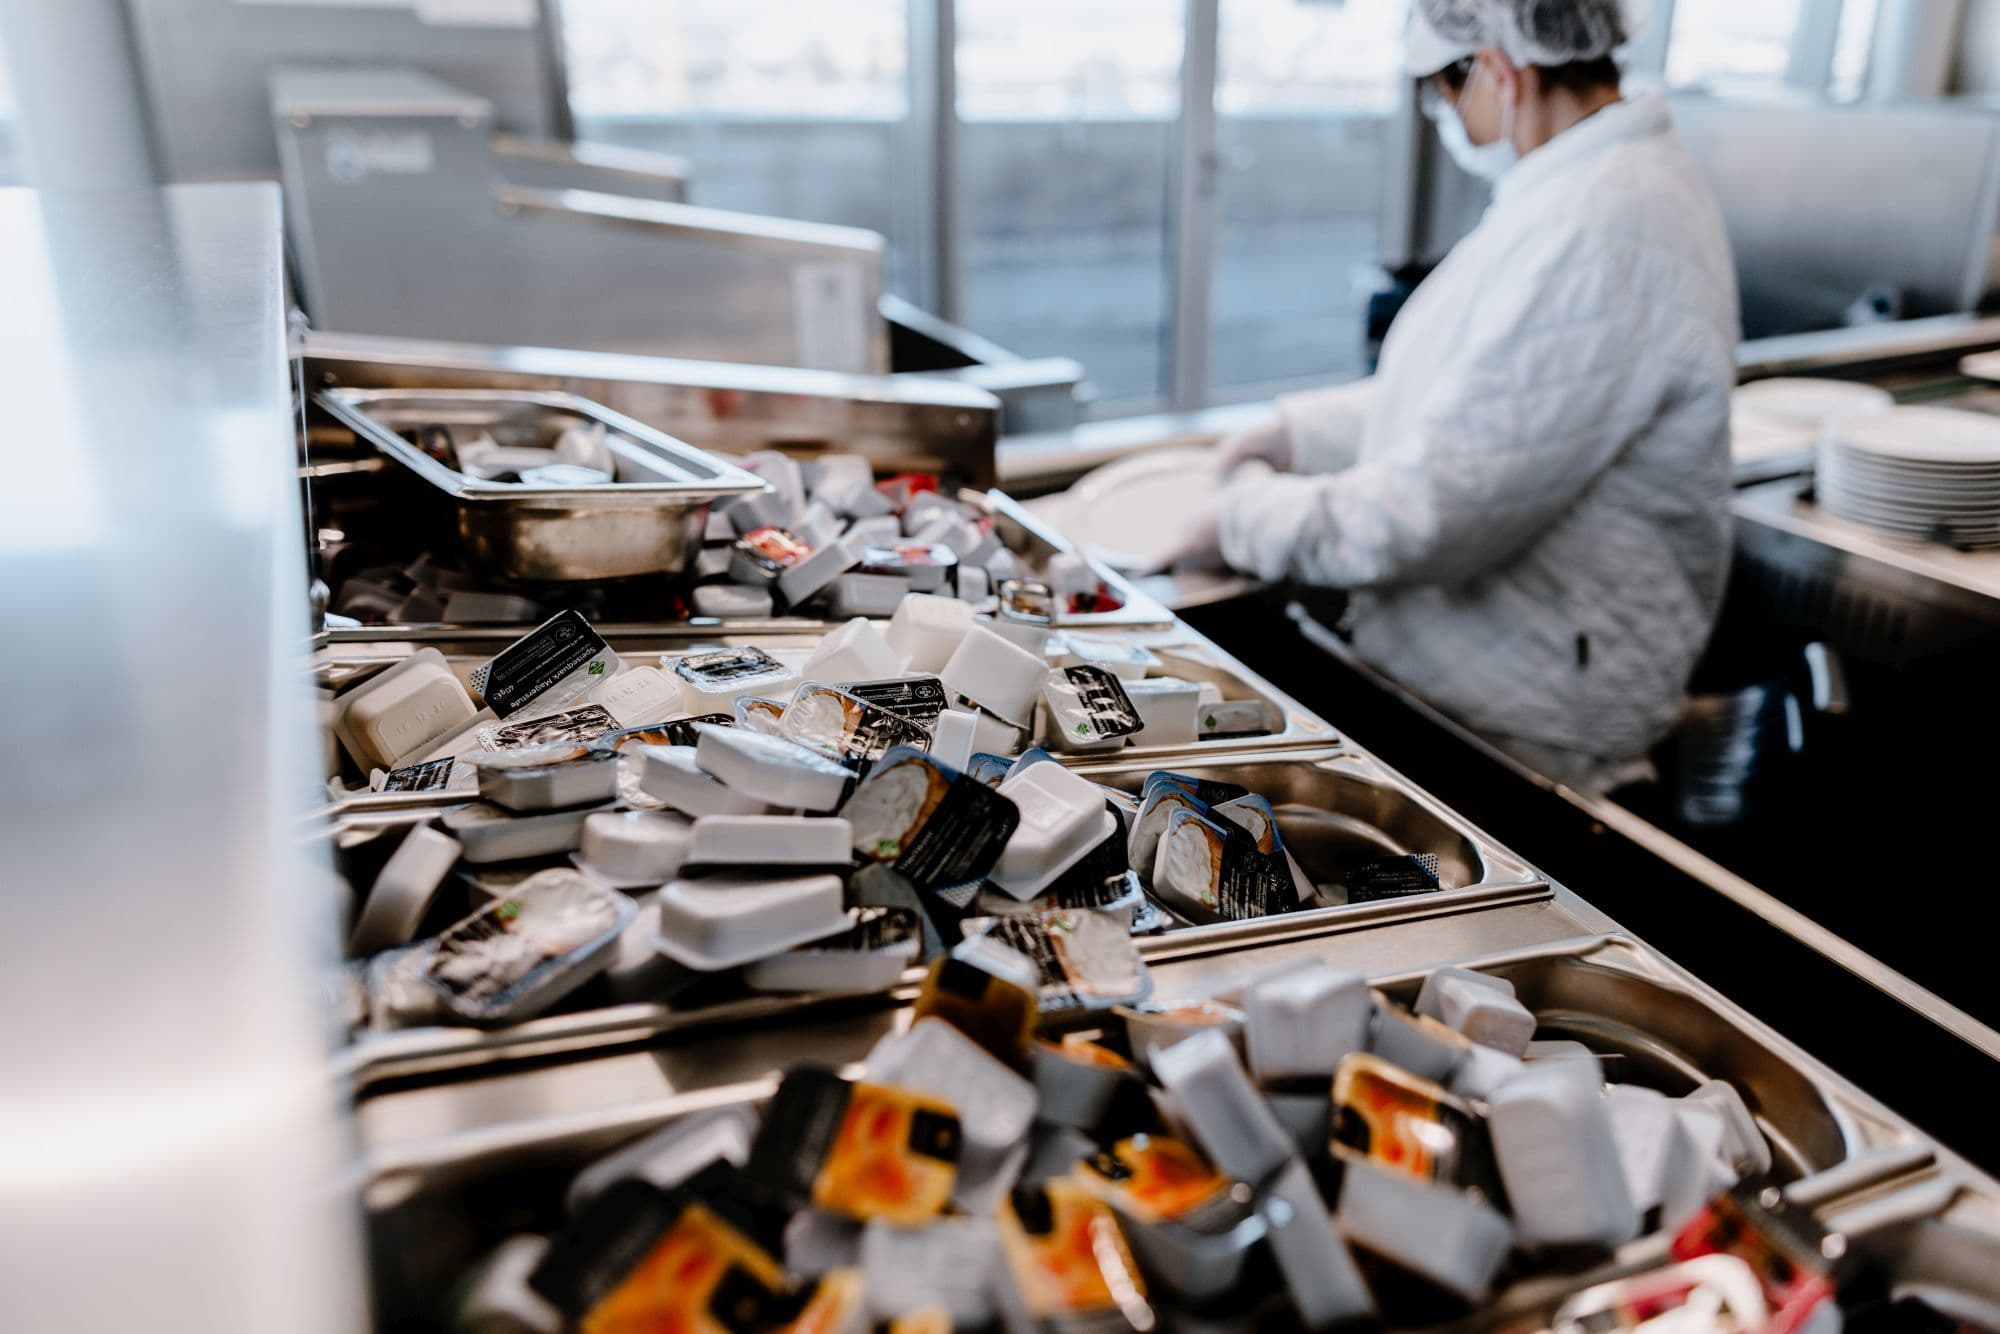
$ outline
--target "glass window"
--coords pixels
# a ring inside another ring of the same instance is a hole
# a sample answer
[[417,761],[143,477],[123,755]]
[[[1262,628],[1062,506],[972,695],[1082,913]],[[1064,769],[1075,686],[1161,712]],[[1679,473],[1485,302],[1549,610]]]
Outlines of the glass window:
[[1680,88],[1700,87],[1725,92],[1781,86],[1784,81],[1799,20],[1801,0],[1757,0],[1756,4],[1735,0],[1676,0],[1673,10],[1666,69],[1668,84]]
[[737,0],[722,6],[706,0],[568,0],[562,5],[572,107],[576,116],[595,120],[623,115],[770,115],[895,118],[906,108],[904,7],[900,0],[849,0],[835,7],[820,0]]
[[1828,90],[1831,97],[1840,101],[1856,101],[1865,95],[1880,5],[1878,0],[1844,0]]
[[1182,6],[1161,0],[957,0],[960,218],[965,325],[1018,354],[1073,356],[1083,363],[1103,399],[1116,406],[1135,406],[1164,393],[1170,311],[1167,219],[1183,48]]
[[[907,103],[905,0],[729,0],[565,0],[561,7],[571,107],[578,138],[682,155],[693,164],[688,201],[710,207],[871,228],[895,239],[905,230],[897,185],[906,172],[904,133]],[[897,248],[892,244],[887,282],[898,286]]]
[[1222,0],[1216,94],[1219,170],[1211,295],[1210,378],[1215,397],[1243,397],[1247,386],[1305,379],[1333,380],[1364,373],[1366,304],[1380,253],[1390,118],[1399,99],[1406,0],[1350,0],[1340,8],[1284,0]]
[[0,47],[0,185],[19,183],[20,169],[18,162],[18,150],[13,132],[15,109],[4,47]]

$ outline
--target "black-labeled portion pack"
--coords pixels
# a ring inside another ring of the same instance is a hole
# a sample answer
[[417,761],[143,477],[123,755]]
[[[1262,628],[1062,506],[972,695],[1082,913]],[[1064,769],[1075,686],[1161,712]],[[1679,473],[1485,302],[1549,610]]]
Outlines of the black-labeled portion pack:
[[[796,1300],[782,1285],[782,1271],[770,1254],[780,1235],[774,1226],[757,1226],[758,1211],[744,1203],[751,1183],[728,1164],[716,1162],[676,1189],[664,1190],[639,1177],[624,1177],[598,1193],[551,1245],[529,1277],[528,1284],[574,1324],[609,1303],[627,1316],[639,1309],[666,1325],[703,1317],[721,1329],[746,1331],[774,1326],[795,1312]],[[659,1266],[699,1255],[695,1287],[678,1286]],[[677,1245],[672,1252],[662,1250],[671,1237]]]
[[[756,1186],[793,1205],[809,1205],[856,1219],[880,1218],[913,1226],[944,1209],[949,1200],[963,1146],[963,1127],[949,1102],[926,1093],[874,1083],[845,1081],[828,1068],[807,1065],[795,1067],[785,1075],[767,1108],[743,1172]],[[841,1133],[852,1117],[865,1133]]]
[[1261,917],[1288,911],[1297,901],[1289,871],[1281,862],[1260,853],[1252,836],[1238,825],[1187,809],[1175,809],[1170,815],[1156,851],[1152,881],[1153,890],[1171,908],[1185,916],[1231,921]]
[[1092,664],[1080,664],[1052,673],[1042,689],[1055,729],[1072,744],[1086,745],[1131,735],[1141,730],[1143,723],[1121,681],[1110,671]]
[[611,713],[600,705],[587,705],[580,708],[483,728],[477,734],[483,746],[489,750],[505,750],[537,746],[595,742],[618,729],[617,722]]
[[853,913],[854,924],[842,933],[813,943],[807,948],[825,952],[837,951],[859,953],[870,953],[906,944],[921,937],[921,923],[916,913],[903,907],[856,908]]
[[591,1201],[579,1216],[554,1240],[528,1280],[531,1287],[571,1320],[581,1317],[603,1301],[658,1244],[679,1221],[693,1199],[687,1191],[666,1191],[636,1176],[615,1181]]
[[762,648],[744,647],[718,650],[682,657],[674,663],[673,670],[676,675],[701,687],[711,689],[768,676],[781,676],[787,674],[783,664]]
[[1148,795],[1157,784],[1166,783],[1177,787],[1195,797],[1206,805],[1215,806],[1251,795],[1249,790],[1242,785],[1210,779],[1200,778],[1159,770],[1150,774],[1145,781],[1144,790]]
[[956,886],[977,885],[993,867],[1021,820],[1018,806],[995,791],[916,750],[900,746],[884,755],[839,811],[853,826],[856,852],[864,858],[884,863],[920,889],[935,890]]
[[870,861],[855,871],[849,881],[846,898],[851,912],[883,909],[902,916],[916,918],[922,933],[922,956],[928,958],[940,951],[945,940],[957,941],[962,933],[959,925],[965,917],[964,911],[940,900],[937,895],[920,891],[910,882],[885,864]]
[[1425,894],[1441,888],[1438,857],[1432,852],[1372,860],[1356,867],[1346,876],[1349,903],[1371,902]]
[[734,726],[737,720],[730,714],[714,713],[620,730],[606,734],[599,743],[620,751],[636,745],[694,746],[698,738],[697,725]]
[[915,675],[875,681],[853,683],[843,687],[850,693],[866,702],[909,719],[929,731],[949,701],[946,690],[939,678],[933,675]]
[[1036,964],[1040,974],[1039,1006],[1043,1012],[1105,1008],[1142,1002],[1152,991],[1152,979],[1123,922],[1103,912],[1087,910],[1058,910],[1004,915],[990,919],[982,934],[1016,950]]
[[565,609],[474,670],[469,679],[472,687],[499,718],[506,718],[539,701],[553,706],[568,702],[617,672],[620,658],[577,611]]
[[446,790],[456,757],[444,758],[406,766],[391,771],[386,775],[381,792],[424,792]]
[[866,774],[875,761],[897,746],[927,751],[931,739],[928,730],[910,718],[871,703],[849,691],[817,682],[806,682],[798,688],[780,720],[780,735],[836,760],[859,773]]

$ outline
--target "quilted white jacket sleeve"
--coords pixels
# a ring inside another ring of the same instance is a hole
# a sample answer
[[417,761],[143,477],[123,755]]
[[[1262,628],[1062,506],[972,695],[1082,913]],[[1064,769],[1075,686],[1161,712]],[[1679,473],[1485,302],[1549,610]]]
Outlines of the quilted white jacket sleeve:
[[1352,465],[1358,455],[1366,424],[1379,392],[1376,379],[1369,377],[1358,381],[1279,396],[1275,406],[1293,452],[1290,471],[1299,475],[1336,473]]
[[1643,271],[1648,258],[1608,234],[1577,238],[1558,227],[1519,242],[1491,265],[1457,347],[1439,353],[1419,411],[1388,414],[1403,421],[1402,435],[1330,476],[1278,476],[1263,468],[1245,468],[1226,489],[1221,525],[1222,552],[1231,565],[1272,581],[1286,577],[1343,588],[1458,582],[1509,561],[1571,507],[1620,450],[1658,414],[1668,385],[1647,370],[1671,359],[1641,345],[1645,336],[1633,311],[1634,265]]

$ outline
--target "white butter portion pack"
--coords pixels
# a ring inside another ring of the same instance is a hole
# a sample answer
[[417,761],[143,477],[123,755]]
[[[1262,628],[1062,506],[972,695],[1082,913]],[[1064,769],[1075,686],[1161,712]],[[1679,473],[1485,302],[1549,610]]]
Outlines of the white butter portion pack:
[[810,875],[776,880],[723,877],[671,881],[658,895],[660,922],[656,943],[662,954],[685,967],[704,972],[720,971],[752,962],[839,932],[846,924],[842,880],[836,875]]
[[392,769],[397,761],[472,720],[479,709],[437,649],[425,648],[341,695],[335,701],[338,711],[335,734],[363,772],[376,768]]

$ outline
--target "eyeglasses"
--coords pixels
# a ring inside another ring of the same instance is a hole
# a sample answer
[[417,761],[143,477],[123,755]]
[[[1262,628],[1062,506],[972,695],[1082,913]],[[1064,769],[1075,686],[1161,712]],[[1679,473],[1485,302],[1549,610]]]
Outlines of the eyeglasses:
[[1434,121],[1447,105],[1454,106],[1470,78],[1476,64],[1475,56],[1467,56],[1448,65],[1420,81],[1418,91],[1419,108]]

